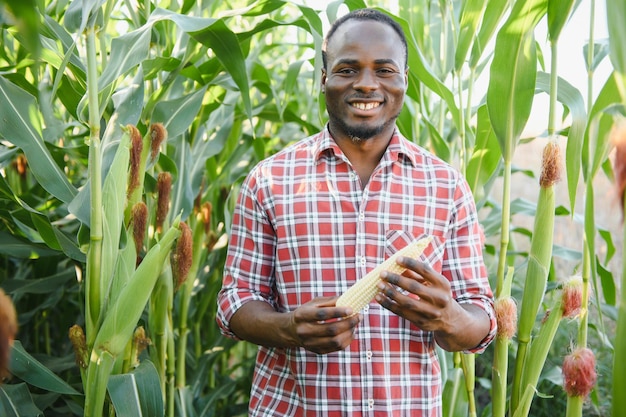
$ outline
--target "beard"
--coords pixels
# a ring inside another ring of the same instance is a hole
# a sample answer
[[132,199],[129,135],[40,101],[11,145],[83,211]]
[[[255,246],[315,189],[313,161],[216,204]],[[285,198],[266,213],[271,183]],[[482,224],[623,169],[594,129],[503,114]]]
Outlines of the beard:
[[352,141],[356,143],[370,139],[378,135],[391,125],[395,123],[395,121],[400,113],[382,123],[377,125],[372,126],[364,124],[350,125],[339,117],[333,115],[329,115],[329,119],[332,121],[334,126],[341,132],[350,137]]

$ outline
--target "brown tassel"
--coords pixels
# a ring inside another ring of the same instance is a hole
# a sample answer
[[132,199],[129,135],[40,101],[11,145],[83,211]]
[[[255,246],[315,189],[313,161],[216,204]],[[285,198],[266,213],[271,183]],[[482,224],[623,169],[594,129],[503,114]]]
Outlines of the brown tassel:
[[157,182],[157,196],[156,225],[157,232],[161,232],[169,211],[170,198],[172,182],[172,178],[170,172],[163,172],[158,175]]

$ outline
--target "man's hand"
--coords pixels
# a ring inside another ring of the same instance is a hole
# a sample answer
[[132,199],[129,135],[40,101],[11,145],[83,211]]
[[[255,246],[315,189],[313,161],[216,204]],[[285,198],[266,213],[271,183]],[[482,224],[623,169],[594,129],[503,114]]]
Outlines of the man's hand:
[[[490,319],[483,310],[472,304],[460,304],[453,298],[449,281],[442,275],[431,269],[429,265],[407,257],[403,257],[398,260],[399,264],[404,266],[408,269],[401,275],[385,272],[380,275],[383,281],[379,286],[381,292],[377,295],[376,299],[383,307],[408,320],[424,331],[433,331],[439,345],[446,350],[455,351],[470,349],[476,347],[488,334],[490,326]],[[404,294],[400,289],[405,290]]]
[[298,346],[319,354],[324,354],[345,349],[352,341],[354,337],[354,331],[360,320],[359,316],[352,314],[351,309],[343,307],[335,307],[336,297],[321,297],[313,300],[299,307],[291,313],[291,326],[296,337]]
[[234,333],[240,338],[262,346],[271,347],[302,347],[310,351],[320,354],[324,354],[345,349],[352,341],[354,337],[354,330],[360,321],[359,315],[354,315],[351,309],[347,307],[336,307],[335,303],[338,297],[321,297],[312,300],[292,311],[287,313],[276,312],[270,305],[262,301],[252,301],[245,304],[233,315],[230,325]]

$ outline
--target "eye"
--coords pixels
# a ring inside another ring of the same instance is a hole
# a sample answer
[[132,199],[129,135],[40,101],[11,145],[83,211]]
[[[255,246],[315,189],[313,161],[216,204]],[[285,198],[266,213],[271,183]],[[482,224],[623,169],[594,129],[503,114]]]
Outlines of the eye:
[[381,68],[377,70],[377,73],[383,76],[388,76],[393,75],[397,73],[397,71],[391,68]]
[[345,67],[346,68],[341,68],[336,71],[337,74],[344,75],[348,75],[355,74],[356,72],[353,68]]

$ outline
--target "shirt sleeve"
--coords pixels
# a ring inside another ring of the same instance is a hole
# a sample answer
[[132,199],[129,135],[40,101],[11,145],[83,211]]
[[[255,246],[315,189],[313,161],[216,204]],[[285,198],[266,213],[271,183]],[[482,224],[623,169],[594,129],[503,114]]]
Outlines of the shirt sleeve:
[[237,337],[230,328],[230,321],[235,312],[247,302],[255,300],[264,301],[276,308],[273,279],[275,252],[275,232],[263,207],[263,198],[259,189],[258,168],[251,172],[242,185],[233,217],[223,277],[222,287],[218,294],[217,301],[217,313],[216,320],[221,331],[226,336],[237,339]]
[[453,297],[461,304],[468,303],[473,304],[485,311],[490,321],[490,330],[486,337],[476,347],[464,353],[482,353],[495,337],[497,328],[493,296],[483,258],[482,248],[484,243],[484,235],[478,220],[474,199],[468,184],[463,177],[460,177],[454,192],[454,203],[442,267],[442,274],[450,280]]

